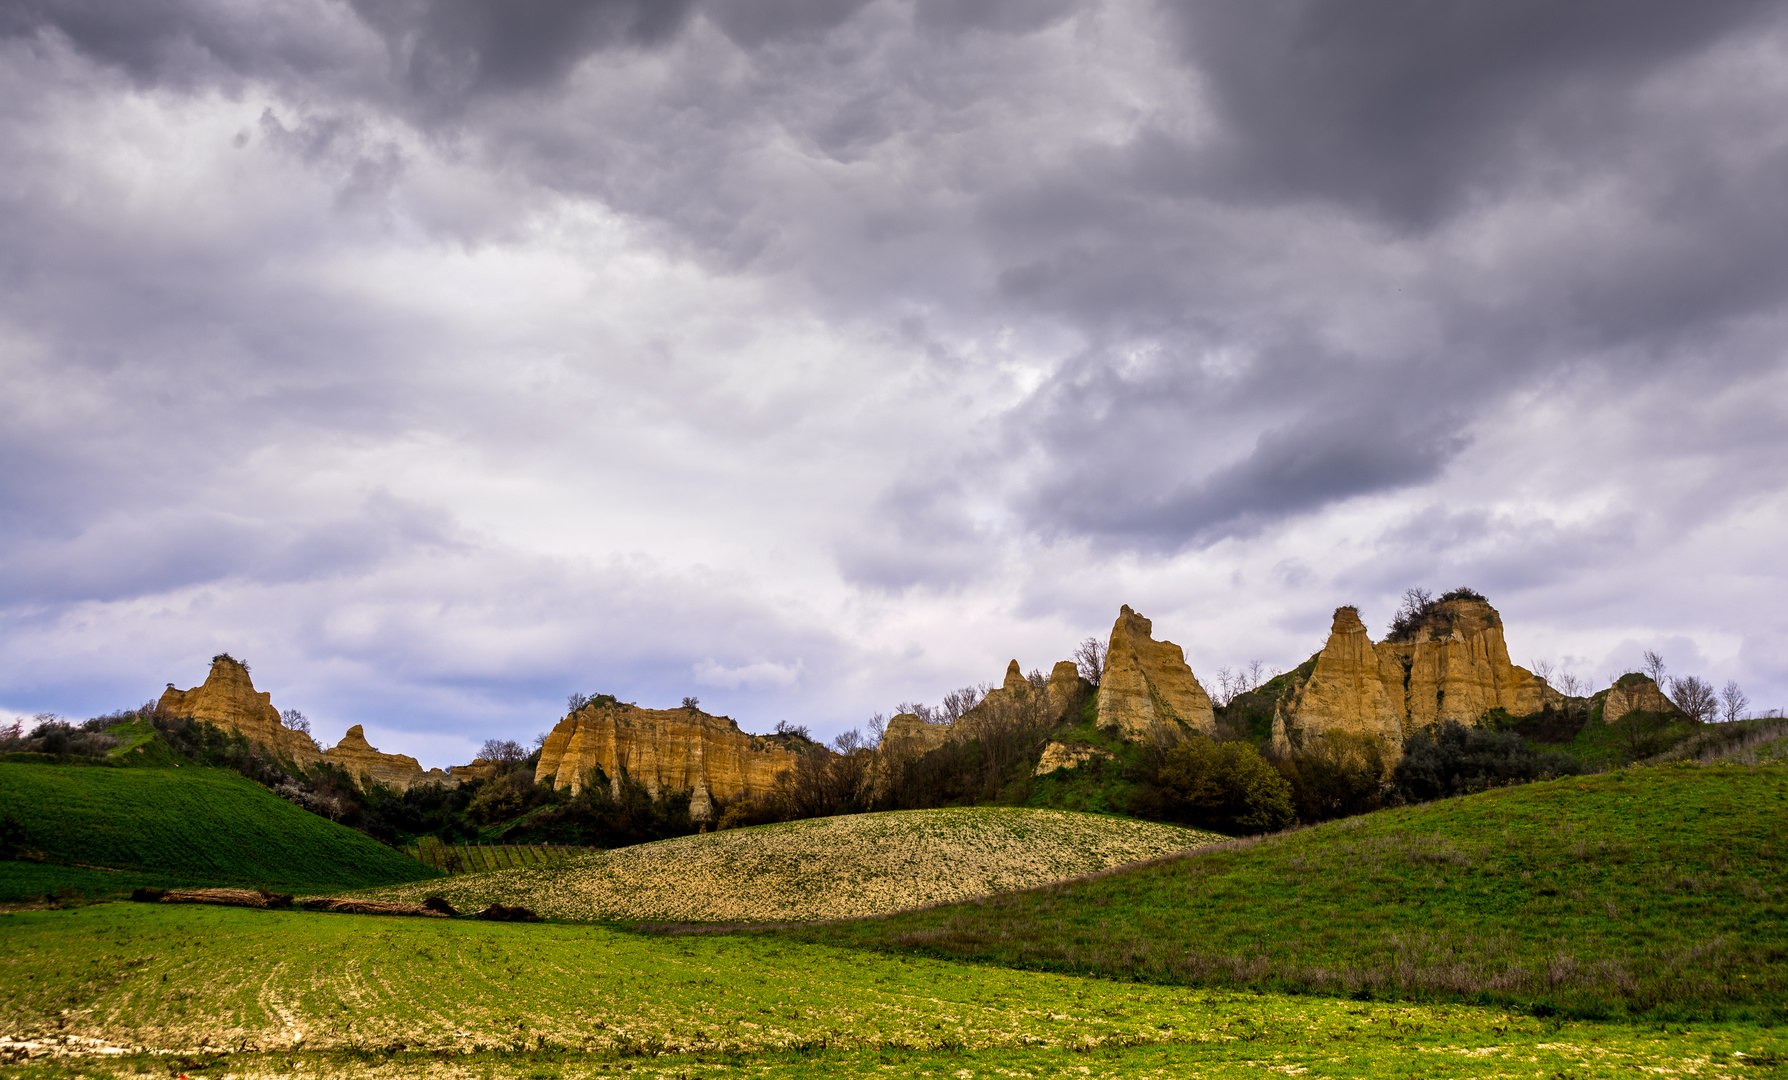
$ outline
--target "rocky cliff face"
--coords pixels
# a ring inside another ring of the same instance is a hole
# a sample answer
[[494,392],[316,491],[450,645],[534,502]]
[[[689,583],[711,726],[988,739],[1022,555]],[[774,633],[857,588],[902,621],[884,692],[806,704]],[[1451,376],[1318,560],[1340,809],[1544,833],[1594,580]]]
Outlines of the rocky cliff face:
[[536,782],[579,792],[594,768],[600,767],[612,784],[618,784],[622,769],[653,791],[691,789],[693,815],[704,820],[712,816],[714,800],[757,799],[768,793],[779,773],[793,768],[808,744],[787,736],[759,736],[742,732],[735,722],[691,709],[653,710],[625,704],[592,702],[563,719],[547,737],[536,772]]
[[[1368,734],[1383,737],[1393,745],[1400,745],[1403,737],[1401,713],[1381,674],[1380,659],[1355,607],[1347,606],[1336,609],[1329,638],[1312,671],[1285,710],[1291,725],[1306,733],[1320,734],[1337,729],[1356,734]],[[1283,740],[1283,722],[1275,731],[1275,746]]]
[[1185,661],[1181,647],[1171,642],[1153,640],[1150,620],[1123,606],[1112,631],[1098,693],[1098,724],[1102,727],[1117,725],[1127,738],[1183,738],[1187,731],[1214,735],[1216,730],[1214,711],[1208,696]]
[[1309,676],[1292,692],[1275,727],[1274,745],[1285,744],[1284,731],[1320,734],[1331,729],[1382,736],[1395,746],[1415,731],[1446,720],[1473,725],[1489,710],[1500,708],[1518,716],[1539,712],[1544,705],[1563,703],[1563,696],[1525,669],[1510,662],[1499,614],[1486,601],[1466,598],[1440,602],[1397,639],[1373,644],[1355,608],[1338,608],[1329,638]]
[[353,725],[336,746],[322,753],[323,762],[340,767],[364,787],[374,782],[391,787],[401,792],[420,784],[437,783],[447,787],[458,787],[460,780],[439,769],[423,771],[415,758],[407,755],[382,753],[371,746],[366,739],[362,725]]
[[1503,708],[1513,715],[1528,715],[1539,711],[1549,701],[1557,705],[1564,699],[1536,676],[1510,661],[1500,616],[1485,600],[1461,599],[1441,602],[1405,639],[1381,642],[1376,649],[1384,682],[1398,711],[1404,735],[1447,719],[1471,725],[1490,709]]
[[319,760],[321,755],[312,739],[304,733],[286,728],[281,722],[279,712],[270,703],[270,693],[255,691],[246,666],[224,653],[216,657],[206,680],[201,686],[182,691],[170,685],[158,701],[156,713],[170,717],[186,717],[234,732],[299,765],[308,765]]
[[1629,673],[1616,680],[1607,692],[1603,704],[1602,720],[1611,725],[1628,714],[1635,711],[1667,715],[1679,712],[1677,708],[1660,689],[1654,680],[1643,674]]

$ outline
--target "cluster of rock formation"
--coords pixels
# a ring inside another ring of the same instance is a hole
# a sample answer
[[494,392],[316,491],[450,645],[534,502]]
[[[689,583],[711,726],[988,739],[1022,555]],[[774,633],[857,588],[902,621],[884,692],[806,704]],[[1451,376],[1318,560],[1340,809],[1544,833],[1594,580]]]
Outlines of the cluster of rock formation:
[[1354,607],[1337,608],[1328,641],[1307,677],[1295,683],[1275,720],[1275,741],[1283,748],[1303,734],[1320,735],[1332,730],[1383,737],[1394,749],[1412,732],[1446,720],[1474,724],[1489,710],[1502,709],[1513,715],[1528,715],[1565,699],[1541,678],[1510,661],[1499,614],[1483,599],[1459,598],[1436,603],[1404,636],[1374,644]]
[[768,794],[779,773],[791,769],[812,744],[792,735],[753,735],[742,731],[735,721],[689,708],[654,710],[604,699],[570,713],[554,727],[543,746],[535,776],[537,782],[578,793],[599,768],[611,785],[618,785],[623,770],[655,794],[664,789],[692,791],[691,814],[698,819],[711,818],[714,800],[757,800]]
[[364,786],[375,781],[403,791],[423,782],[457,786],[459,779],[439,769],[423,771],[416,759],[407,755],[381,753],[367,743],[362,726],[355,724],[335,747],[323,752],[308,733],[287,727],[271,703],[269,692],[256,692],[246,666],[227,654],[216,656],[204,684],[182,692],[170,683],[155,707],[158,715],[188,718],[236,733],[301,768],[321,763],[340,766]]
[[383,753],[370,746],[366,739],[361,724],[350,727],[338,744],[321,755],[324,762],[339,766],[364,786],[376,782],[403,792],[419,784],[435,783],[455,788],[460,782],[458,766],[450,773],[438,769],[422,770],[417,759],[408,755]]
[[[1210,698],[1186,662],[1181,647],[1171,642],[1152,639],[1152,623],[1126,605],[1121,609],[1110,636],[1097,690],[1095,726],[1118,730],[1124,738],[1175,741],[1196,733],[1215,734],[1215,714]],[[1025,678],[1015,658],[1011,660],[1002,683],[954,722],[932,723],[912,714],[897,715],[887,725],[872,775],[878,788],[885,786],[893,765],[925,754],[952,740],[976,738],[990,724],[1004,721],[1018,710],[1034,710],[1025,718],[1044,727],[1059,723],[1079,709],[1094,690],[1072,661],[1056,661],[1047,680]],[[1047,746],[1035,772],[1040,776],[1059,768],[1072,768],[1110,754],[1089,745],[1052,742]]]

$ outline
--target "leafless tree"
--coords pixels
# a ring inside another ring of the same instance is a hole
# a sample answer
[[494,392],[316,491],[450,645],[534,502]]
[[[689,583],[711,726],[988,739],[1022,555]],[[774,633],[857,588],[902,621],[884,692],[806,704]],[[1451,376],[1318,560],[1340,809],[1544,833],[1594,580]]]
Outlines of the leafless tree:
[[1024,677],[1034,691],[1040,692],[1047,688],[1049,679],[1039,668],[1034,668]]
[[1100,684],[1107,653],[1107,645],[1094,637],[1088,637],[1079,644],[1071,658],[1075,663],[1081,677],[1096,687]]
[[700,704],[699,698],[694,696],[685,696],[682,700],[681,707],[692,712],[697,711]]
[[880,747],[886,728],[886,718],[879,712],[872,715],[867,724],[868,733],[866,744],[871,750]]
[[945,721],[953,723],[975,706],[979,702],[981,695],[974,686],[967,686],[951,691],[944,696],[940,715]]
[[572,692],[567,698],[568,713],[574,713],[581,709],[588,704],[591,699],[590,695],[579,692]]
[[1587,681],[1567,671],[1558,672],[1552,684],[1558,691],[1568,697],[1583,697],[1588,689]]
[[1556,667],[1550,659],[1532,661],[1531,671],[1549,685],[1556,687],[1553,681],[1553,677]]
[[286,709],[280,713],[281,724],[288,729],[308,734],[311,732],[311,724],[307,717],[300,711],[296,709]]
[[915,716],[925,723],[940,723],[951,722],[948,714],[924,703],[903,702],[895,706],[895,715],[911,715]]
[[1643,654],[1643,670],[1661,689],[1664,685],[1666,666],[1664,661],[1660,654],[1652,650],[1646,650]]
[[1726,722],[1734,722],[1742,718],[1749,701],[1735,680],[1728,679],[1720,694],[1721,711]]
[[510,765],[519,764],[527,758],[528,752],[521,744],[512,740],[488,739],[483,745],[478,756],[489,762]]
[[1711,684],[1695,676],[1671,679],[1670,696],[1678,708],[1699,724],[1710,721],[1718,714],[1719,700]]

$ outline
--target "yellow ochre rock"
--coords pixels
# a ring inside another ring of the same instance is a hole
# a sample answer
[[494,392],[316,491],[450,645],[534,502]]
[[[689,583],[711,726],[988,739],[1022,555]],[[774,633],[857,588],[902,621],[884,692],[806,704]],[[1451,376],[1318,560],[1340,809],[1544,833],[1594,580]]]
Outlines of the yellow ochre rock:
[[[1320,734],[1337,729],[1356,734],[1368,734],[1383,737],[1393,745],[1400,745],[1403,735],[1400,712],[1382,678],[1379,659],[1356,607],[1344,606],[1335,610],[1331,632],[1310,676],[1297,691],[1287,711],[1293,725],[1307,733]],[[1283,736],[1275,732],[1275,744]]]
[[177,690],[170,684],[157,703],[156,714],[169,717],[185,717],[234,732],[299,765],[315,763],[321,756],[315,743],[306,733],[289,729],[282,724],[279,712],[270,702],[270,693],[255,691],[247,666],[227,654],[215,657],[206,681],[200,686],[185,691]]
[[363,787],[378,783],[403,791],[422,783],[438,783],[448,787],[457,787],[461,780],[439,769],[423,771],[416,758],[407,755],[382,753],[366,741],[363,725],[353,725],[336,746],[324,752],[322,758],[327,763],[341,767]]
[[1072,746],[1053,741],[1045,746],[1033,775],[1043,776],[1058,769],[1074,769],[1087,762],[1099,759],[1110,759],[1113,755],[1105,749],[1085,744]]
[[579,792],[597,767],[616,786],[623,770],[653,792],[688,789],[692,792],[691,813],[699,819],[711,818],[714,800],[758,799],[769,792],[779,773],[791,769],[812,744],[791,735],[754,735],[741,731],[736,722],[691,708],[656,710],[610,701],[589,703],[561,720],[547,737],[536,771],[536,782]]
[[1510,662],[1501,617],[1486,600],[1464,598],[1442,601],[1423,617],[1404,639],[1383,641],[1376,647],[1381,675],[1406,735],[1444,720],[1473,725],[1488,710],[1501,708],[1516,716],[1539,712],[1545,704],[1562,702],[1563,697],[1530,671]]
[[1183,738],[1187,730],[1205,734],[1216,733],[1214,709],[1208,695],[1186,663],[1181,648],[1172,642],[1153,640],[1151,621],[1124,605],[1112,630],[1098,692],[1098,726],[1117,726],[1127,738]]
[[1666,697],[1652,678],[1638,673],[1629,673],[1616,680],[1608,691],[1603,707],[1602,719],[1610,725],[1633,711],[1670,714],[1678,712],[1677,706]]

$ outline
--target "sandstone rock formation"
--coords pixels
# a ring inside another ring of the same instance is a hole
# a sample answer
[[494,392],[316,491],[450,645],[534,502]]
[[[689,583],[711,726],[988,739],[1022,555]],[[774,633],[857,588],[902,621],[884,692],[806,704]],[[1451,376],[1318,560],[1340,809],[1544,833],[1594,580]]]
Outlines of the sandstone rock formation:
[[1038,711],[1034,719],[1044,723],[1058,722],[1079,703],[1091,687],[1080,675],[1073,661],[1057,661],[1047,682],[1039,688],[1023,675],[1017,660],[1013,659],[1009,663],[1002,686],[991,690],[954,725],[932,725],[954,728],[961,737],[973,737],[979,725],[992,721],[1016,708],[1034,708]]
[[1546,703],[1562,703],[1563,697],[1532,673],[1510,662],[1500,615],[1483,599],[1462,598],[1439,602],[1404,639],[1381,642],[1376,649],[1383,681],[1398,711],[1404,735],[1447,719],[1472,725],[1488,710],[1501,708],[1516,716],[1539,712]]
[[919,757],[941,746],[954,735],[954,725],[927,722],[915,714],[897,714],[886,726],[878,752],[891,758],[908,759]]
[[1610,725],[1634,711],[1658,714],[1674,714],[1680,711],[1660,689],[1654,680],[1643,674],[1629,673],[1616,680],[1607,692],[1603,704],[1602,720]]
[[1105,749],[1085,744],[1072,746],[1052,741],[1045,748],[1034,772],[1035,776],[1042,776],[1059,769],[1074,769],[1087,762],[1097,759],[1110,759],[1113,755]]
[[382,753],[371,746],[366,739],[362,725],[353,725],[336,746],[322,753],[323,762],[340,767],[364,788],[376,782],[403,792],[419,784],[437,783],[447,787],[458,787],[460,779],[439,769],[422,770],[416,758],[406,755]]
[[1294,685],[1275,720],[1273,744],[1283,751],[1302,736],[1334,730],[1382,736],[1394,747],[1414,731],[1448,720],[1473,725],[1488,711],[1499,708],[1519,717],[1538,712],[1547,704],[1561,704],[1565,698],[1543,680],[1510,661],[1499,614],[1486,601],[1465,596],[1434,604],[1398,638],[1373,644],[1354,607],[1337,608],[1329,639],[1306,678]]
[[[1381,736],[1394,745],[1400,745],[1403,735],[1401,712],[1381,674],[1380,659],[1355,607],[1343,606],[1335,611],[1329,640],[1317,657],[1314,669],[1295,693],[1286,711],[1292,725],[1303,732],[1319,734],[1338,729],[1351,733]],[[1282,737],[1282,728],[1275,730],[1275,745]]]
[[1117,726],[1127,739],[1183,738],[1188,731],[1215,735],[1215,715],[1210,699],[1186,663],[1181,648],[1172,642],[1153,640],[1151,621],[1124,605],[1113,628],[1098,691],[1098,726]]
[[188,718],[213,725],[223,730],[237,732],[280,757],[302,766],[316,762],[321,756],[315,743],[306,733],[286,728],[281,721],[279,711],[270,704],[270,693],[255,691],[246,666],[226,653],[213,658],[212,666],[204,685],[185,691],[177,690],[170,684],[157,703],[156,713],[163,716]]
[[714,800],[757,799],[768,793],[779,773],[791,769],[811,744],[787,735],[760,736],[742,732],[735,721],[689,708],[654,710],[607,700],[589,703],[562,720],[547,737],[536,771],[536,782],[578,792],[597,767],[616,786],[623,768],[655,795],[662,790],[691,789],[691,813],[700,820],[712,817]]
[[492,761],[482,758],[475,758],[470,764],[450,766],[447,770],[448,774],[461,781],[476,779],[492,779],[507,771],[505,764],[499,761]]

